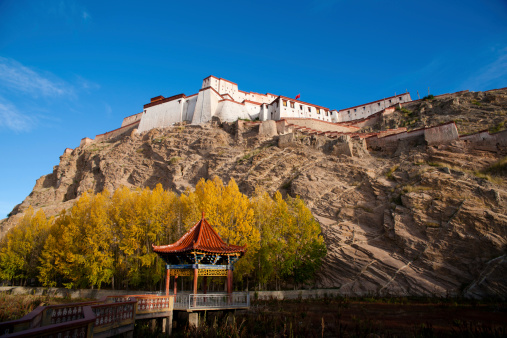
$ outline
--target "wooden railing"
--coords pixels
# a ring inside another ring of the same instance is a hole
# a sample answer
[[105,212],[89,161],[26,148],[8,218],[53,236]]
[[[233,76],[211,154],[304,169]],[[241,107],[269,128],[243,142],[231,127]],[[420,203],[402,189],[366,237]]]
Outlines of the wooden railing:
[[93,302],[65,304],[39,307],[19,320],[0,323],[0,337],[32,337],[37,336],[68,337],[92,337],[95,333],[105,337],[133,330],[136,317],[140,319],[172,316],[174,296],[134,295],[136,296],[119,296],[109,297]]

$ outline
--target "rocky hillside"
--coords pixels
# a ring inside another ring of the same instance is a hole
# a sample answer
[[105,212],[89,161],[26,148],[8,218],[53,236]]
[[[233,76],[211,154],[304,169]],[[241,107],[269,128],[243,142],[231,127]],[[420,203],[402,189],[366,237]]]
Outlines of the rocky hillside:
[[[113,190],[124,184],[129,187],[153,187],[159,182],[166,188],[180,192],[193,185],[201,178],[210,178],[216,175],[225,181],[234,178],[243,192],[250,194],[258,184],[270,191],[280,190],[291,195],[299,195],[306,201],[321,224],[328,249],[328,254],[316,282],[315,287],[338,288],[345,294],[451,295],[460,294],[476,297],[507,295],[507,185],[503,176],[488,175],[488,168],[505,168],[505,163],[494,164],[506,155],[469,149],[460,141],[435,147],[419,146],[393,157],[366,151],[360,142],[354,143],[352,156],[338,155],[339,140],[298,134],[283,142],[279,136],[262,138],[253,130],[236,123],[232,125],[177,126],[160,130],[156,129],[141,135],[134,133],[109,142],[92,144],[77,148],[70,154],[64,155],[52,173],[39,179],[30,195],[0,225],[3,233],[13,225],[27,207],[43,208],[49,216],[67,207],[84,191]],[[434,102],[419,103],[436,107]]]
[[507,128],[507,89],[486,92],[465,92],[448,95],[437,96],[433,99],[420,100],[411,102],[404,104],[402,108],[395,111],[395,113],[385,116],[382,119],[376,126],[364,129],[370,131],[392,129],[399,127],[407,127],[408,130],[421,128],[436,125],[450,121],[455,121],[457,127],[460,135],[477,132],[488,128],[492,132],[496,132]]

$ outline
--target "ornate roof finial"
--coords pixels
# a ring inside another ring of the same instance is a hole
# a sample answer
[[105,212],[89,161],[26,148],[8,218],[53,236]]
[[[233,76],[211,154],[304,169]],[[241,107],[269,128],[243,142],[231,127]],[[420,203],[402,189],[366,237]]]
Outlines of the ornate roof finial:
[[203,210],[202,213],[202,219],[204,219],[205,214]]

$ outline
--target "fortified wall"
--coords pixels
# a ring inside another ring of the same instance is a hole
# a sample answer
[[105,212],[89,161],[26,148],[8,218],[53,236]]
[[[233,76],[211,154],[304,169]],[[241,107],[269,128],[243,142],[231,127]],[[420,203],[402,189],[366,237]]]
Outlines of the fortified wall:
[[[434,127],[408,131],[402,128],[372,133],[359,133],[361,128],[374,126],[396,110],[421,100],[412,101],[409,92],[348,108],[337,110],[270,93],[263,94],[239,90],[237,84],[225,79],[209,76],[203,80],[201,89],[196,93],[189,96],[182,94],[165,97],[160,95],[152,98],[149,103],[145,104],[142,112],[124,118],[120,128],[98,135],[93,139],[85,137],[80,141],[80,146],[86,146],[92,143],[108,141],[128,133],[142,133],[155,128],[163,128],[182,123],[195,125],[215,121],[222,124],[238,121],[238,130],[244,128],[249,129],[251,134],[263,137],[271,137],[293,133],[319,136],[335,139],[345,136],[351,139],[362,139],[368,149],[389,152],[394,152],[401,147],[422,144],[430,145],[444,143],[459,139],[467,144],[485,150],[494,151],[505,148],[505,133],[489,134],[486,130],[477,134],[460,137],[453,122]],[[469,91],[438,95],[434,98],[455,97]],[[241,119],[253,121],[248,123],[241,123]],[[64,155],[70,152],[67,148]],[[506,89],[502,88],[487,92]]]
[[[155,128],[165,128],[179,123],[200,124],[209,122],[215,118],[223,122],[233,122],[239,120],[278,121],[284,119],[298,119],[298,123],[311,129],[343,132],[358,129],[368,122],[359,120],[381,112],[386,112],[390,105],[400,102],[406,102],[410,100],[410,93],[402,94],[339,111],[285,96],[268,93],[264,94],[243,91],[239,89],[237,84],[226,79],[209,76],[203,80],[201,88],[197,93],[191,95],[179,94],[166,97],[161,95],[151,98],[150,102],[144,105],[142,112],[124,118],[120,128],[96,136],[94,140],[90,138],[84,138],[81,143],[85,145],[91,142],[101,142],[109,140],[136,129],[139,134]],[[355,121],[360,125],[339,124],[340,121]],[[324,124],[319,122],[326,122],[330,124]]]

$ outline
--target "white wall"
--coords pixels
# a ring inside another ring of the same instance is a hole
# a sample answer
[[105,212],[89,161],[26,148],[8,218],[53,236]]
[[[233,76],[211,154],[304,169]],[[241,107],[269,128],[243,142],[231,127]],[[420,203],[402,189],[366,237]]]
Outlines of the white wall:
[[182,111],[185,103],[183,98],[180,98],[167,102],[156,105],[146,108],[142,116],[141,121],[138,128],[138,132],[143,132],[155,128],[161,128],[170,126],[175,123],[182,121]]
[[126,117],[123,120],[121,127],[123,127],[127,125],[131,124],[140,120],[143,114],[142,112],[140,113]]
[[211,120],[212,116],[215,116],[217,111],[218,103],[222,98],[221,96],[216,93],[213,89],[210,88],[206,89],[201,89],[198,94],[192,119],[192,124],[198,124],[205,123]]
[[390,97],[383,100],[376,101],[353,107],[339,110],[337,118],[337,122],[342,122],[354,120],[361,119],[365,118],[382,110],[386,108],[397,104],[411,101],[410,93],[404,93],[406,94],[401,94],[394,97]]
[[[292,117],[301,118],[311,118],[329,122],[332,122],[332,114],[330,110],[318,107],[313,105],[290,99],[282,97],[271,104],[268,113],[268,119],[273,119],[278,120],[284,118]],[[271,112],[273,112],[273,118],[271,118]],[[284,100],[287,103],[284,106]]]
[[250,116],[246,110],[244,105],[238,102],[228,101],[229,100],[224,100],[218,103],[217,113],[216,116],[219,117],[222,122],[235,122],[238,118],[247,119],[251,119]]
[[185,106],[183,112],[183,120],[188,122],[191,123],[194,113],[198,96],[199,95],[195,95],[186,99]]

